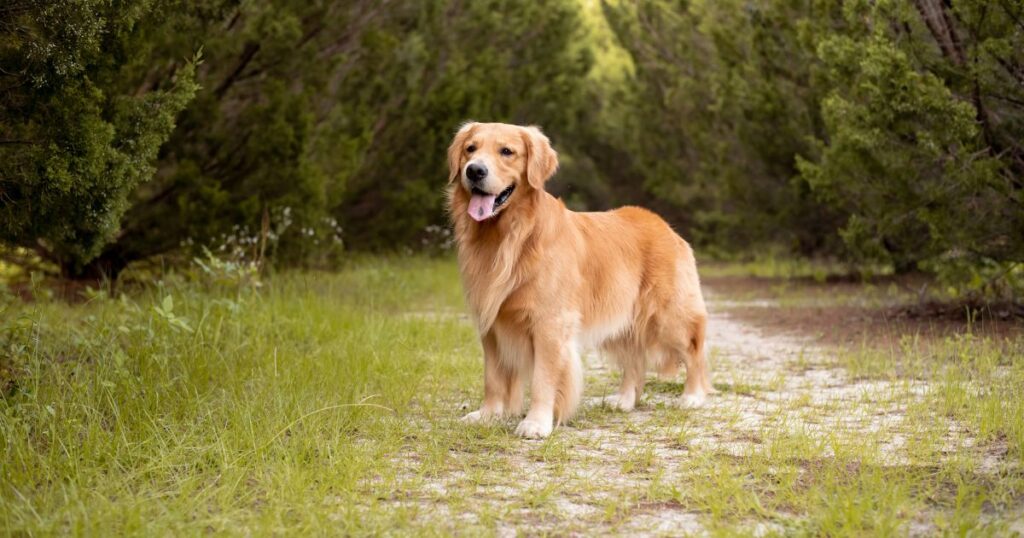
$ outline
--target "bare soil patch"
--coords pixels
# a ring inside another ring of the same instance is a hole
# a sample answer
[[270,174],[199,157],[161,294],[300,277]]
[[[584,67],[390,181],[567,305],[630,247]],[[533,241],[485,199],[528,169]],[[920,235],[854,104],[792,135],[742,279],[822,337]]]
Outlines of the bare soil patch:
[[867,285],[847,279],[820,282],[809,279],[777,279],[746,277],[718,277],[705,279],[705,285],[723,299],[715,305],[734,317],[753,324],[771,333],[781,333],[809,338],[823,345],[859,345],[867,341],[879,346],[890,347],[908,335],[931,339],[969,332],[985,337],[1003,338],[1024,334],[1024,305],[1004,302],[988,304],[979,302],[945,303],[921,298],[920,294],[926,285],[914,277],[878,279]]

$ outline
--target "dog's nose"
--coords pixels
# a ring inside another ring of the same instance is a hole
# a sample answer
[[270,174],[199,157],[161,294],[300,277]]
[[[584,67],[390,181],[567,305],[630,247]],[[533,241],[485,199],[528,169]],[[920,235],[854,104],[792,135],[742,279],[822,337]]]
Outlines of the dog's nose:
[[471,182],[476,183],[486,178],[488,171],[484,165],[476,163],[470,163],[466,169],[466,176]]

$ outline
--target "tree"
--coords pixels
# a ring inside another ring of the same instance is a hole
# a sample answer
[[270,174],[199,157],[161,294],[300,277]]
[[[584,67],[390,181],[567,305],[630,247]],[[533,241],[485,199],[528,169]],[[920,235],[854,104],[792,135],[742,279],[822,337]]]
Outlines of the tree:
[[555,140],[575,132],[575,122],[583,105],[583,89],[590,64],[589,51],[574,42],[581,35],[575,2],[544,0],[518,3],[512,8],[499,1],[425,3],[406,24],[407,33],[381,37],[363,47],[368,59],[361,71],[354,72],[343,94],[356,97],[359,110],[373,111],[364,131],[367,145],[356,169],[346,178],[344,193],[335,213],[346,229],[346,241],[354,248],[387,249],[417,244],[427,226],[446,224],[443,193],[446,148],[459,124],[468,119],[542,125]]
[[1024,111],[1022,8],[1022,3],[967,1],[951,3],[917,0],[913,2],[852,2],[845,12],[851,31],[820,41],[819,56],[826,66],[830,92],[821,104],[828,135],[818,139],[818,157],[801,163],[802,175],[829,204],[843,208],[850,216],[841,234],[857,257],[893,263],[899,269],[938,267],[943,270],[1024,262],[1024,198],[1022,194]]
[[224,246],[284,265],[331,259],[342,240],[348,249],[397,250],[419,246],[430,230],[444,225],[444,151],[457,124],[467,119],[541,124],[559,147],[563,167],[551,188],[576,208],[602,209],[637,202],[657,210],[708,253],[729,255],[769,247],[803,255],[839,255],[854,262],[886,262],[898,270],[929,269],[976,281],[981,267],[1003,272],[1024,260],[1024,8],[1023,0],[767,0],[603,1],[599,8],[572,0],[521,2],[446,0],[176,0],[62,1],[13,0],[0,9],[0,240],[55,262],[66,276],[115,276],[130,262]]
[[[119,271],[129,263],[162,254],[222,247],[244,250],[247,256],[275,256],[287,264],[326,250],[337,241],[336,228],[327,211],[345,184],[343,175],[365,146],[358,131],[324,129],[324,119],[341,117],[356,124],[361,119],[346,110],[346,96],[338,93],[345,80],[366,61],[362,45],[390,28],[413,7],[411,2],[313,2],[281,0],[250,2],[211,0],[203,2],[175,2],[175,16],[147,29],[147,47],[155,56],[178,57],[185,51],[202,46],[205,61],[196,76],[204,89],[179,117],[178,126],[159,155],[155,179],[131,195],[131,209],[124,215],[119,236],[105,247],[95,262]],[[167,66],[155,65],[135,74],[146,80]]]
[[588,66],[585,50],[571,50],[576,18],[572,2],[546,0],[508,9],[500,2],[464,2],[451,0],[331,1],[268,0],[253,2],[210,0],[172,3],[174,15],[144,27],[141,54],[150,58],[126,76],[144,85],[182,67],[180,62],[154,61],[158,58],[178,58],[202,46],[204,61],[195,74],[203,89],[177,119],[178,125],[159,154],[153,180],[134,191],[118,232],[91,263],[115,274],[131,262],[161,254],[230,245],[246,247],[250,256],[260,243],[280,264],[297,264],[322,256],[342,238],[349,249],[391,249],[417,245],[428,225],[446,223],[443,194],[444,151],[456,126],[468,118],[543,124],[555,133],[570,129],[579,101],[577,96]]
[[124,76],[138,60],[139,27],[164,13],[159,3],[147,0],[115,2],[84,0],[53,2],[29,0],[13,2],[0,9],[0,163],[0,242],[33,250],[60,266],[66,276],[80,276],[108,242],[115,239],[132,190],[152,177],[156,153],[175,127],[174,118],[195,95],[195,60],[183,61],[142,87]]
[[636,67],[636,97],[629,103],[633,118],[617,145],[630,147],[646,190],[675,207],[669,210],[699,243],[724,253],[772,243],[805,255],[835,250],[835,233],[840,216],[812,196],[809,186],[797,175],[795,156],[812,150],[808,142],[823,129],[817,104],[823,89],[817,84],[814,40],[818,34],[832,31],[836,17],[831,3],[814,1],[726,2],[682,2],[648,1],[633,4],[605,2],[605,11],[619,40],[629,52]]
[[613,145],[631,148],[631,172],[642,176],[644,189],[658,199],[670,201],[699,242],[735,251],[748,245],[780,243],[801,254],[835,253],[855,262],[884,262],[901,271],[925,269],[952,275],[959,281],[976,280],[979,267],[1007,275],[1007,268],[1024,260],[1024,196],[1024,5],[1020,1],[852,0],[840,3],[811,0],[646,2],[605,4],[605,13],[636,66],[636,81],[628,109],[635,116]]

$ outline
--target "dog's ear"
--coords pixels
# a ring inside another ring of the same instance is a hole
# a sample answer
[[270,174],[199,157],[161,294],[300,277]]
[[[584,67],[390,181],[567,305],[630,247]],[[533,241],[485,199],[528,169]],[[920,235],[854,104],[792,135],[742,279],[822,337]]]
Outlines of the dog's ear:
[[460,159],[464,145],[477,123],[472,121],[467,121],[461,125],[448,149],[447,155],[449,170],[449,175],[448,184],[454,183],[461,172]]
[[539,128],[535,126],[523,127],[524,141],[528,149],[527,176],[528,183],[534,188],[539,190],[543,188],[544,183],[554,174],[558,166],[558,159],[557,152],[553,149],[547,136],[543,134]]

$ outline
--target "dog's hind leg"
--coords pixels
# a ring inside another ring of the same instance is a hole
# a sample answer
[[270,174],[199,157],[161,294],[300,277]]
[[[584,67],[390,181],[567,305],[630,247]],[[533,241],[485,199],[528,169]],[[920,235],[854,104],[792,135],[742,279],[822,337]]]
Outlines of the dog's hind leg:
[[523,377],[524,375],[522,367],[507,378],[507,387],[505,405],[505,413],[510,416],[521,416],[523,411],[524,402],[523,389]]
[[622,373],[622,381],[617,394],[605,397],[604,402],[611,407],[624,411],[630,411],[634,409],[640,398],[644,387],[646,370],[646,360],[643,350],[626,342],[618,342],[605,346],[605,350],[613,356]]
[[686,378],[684,383],[683,406],[694,407],[704,404],[706,395],[716,392],[712,386],[710,380],[704,346],[706,327],[706,315],[699,314],[693,317],[685,333],[684,341],[677,348],[677,352],[682,354],[684,363],[686,367]]
[[582,363],[579,351],[573,343],[571,348],[566,351],[566,361],[558,383],[558,389],[555,396],[554,415],[556,425],[560,425],[568,421],[575,413],[582,398],[584,381]]

